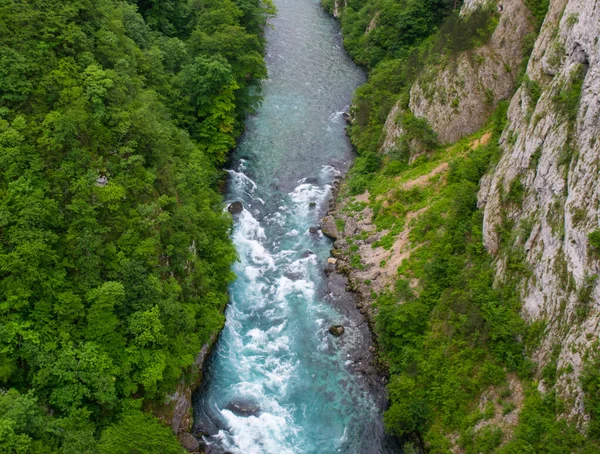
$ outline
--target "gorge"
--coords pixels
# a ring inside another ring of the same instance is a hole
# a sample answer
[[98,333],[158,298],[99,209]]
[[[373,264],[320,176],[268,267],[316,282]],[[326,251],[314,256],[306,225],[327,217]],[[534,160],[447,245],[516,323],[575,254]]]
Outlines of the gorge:
[[3,0],[0,4],[0,452],[14,454],[254,454],[273,453],[598,454],[600,444],[600,0]]
[[[205,369],[204,382],[195,399],[195,431],[203,435],[209,453],[282,453],[385,452],[382,413],[385,402],[383,384],[361,370],[371,368],[371,338],[367,325],[344,287],[327,285],[323,271],[333,243],[316,228],[330,201],[332,185],[347,169],[352,159],[350,145],[345,135],[343,113],[348,110],[353,90],[364,81],[363,72],[344,53],[336,22],[313,0],[276,0],[277,14],[266,31],[268,79],[263,84],[263,102],[257,113],[247,119],[247,129],[231,160],[227,196],[229,203],[242,201],[243,211],[234,214],[233,239],[240,259],[234,267],[237,278],[230,288],[230,302],[226,312],[227,321]],[[328,330],[333,325],[343,325],[343,335],[335,338]]]

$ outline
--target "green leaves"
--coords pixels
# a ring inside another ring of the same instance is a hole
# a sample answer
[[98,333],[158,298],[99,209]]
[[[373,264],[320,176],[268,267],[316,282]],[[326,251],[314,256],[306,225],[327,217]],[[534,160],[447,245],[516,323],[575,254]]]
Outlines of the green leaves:
[[37,360],[38,370],[33,379],[33,383],[43,396],[47,397],[49,403],[60,411],[66,413],[88,405],[91,409],[110,408],[117,404],[117,397],[115,387],[115,367],[108,355],[102,352],[98,344],[90,342],[77,345],[70,343],[62,344],[57,351],[40,351]]
[[[111,0],[50,0],[33,3],[10,1],[0,3],[0,302],[0,388],[31,389],[36,411],[49,421],[59,422],[52,433],[25,431],[16,419],[0,419],[0,451],[5,452],[57,452],[98,454],[97,437],[133,401],[138,405],[171,392],[202,347],[222,325],[227,286],[232,278],[231,265],[237,256],[229,238],[231,218],[222,213],[219,170],[241,129],[241,121],[259,100],[255,88],[265,75],[262,28],[273,6],[260,0],[205,1],[198,9],[186,0],[122,2]],[[128,440],[120,430],[130,419],[110,429],[125,448],[103,438],[103,452],[129,452],[179,452],[174,438],[153,419],[138,415],[133,419],[148,431]],[[142,449],[134,444],[158,436]],[[54,415],[46,418],[42,407]]]
[[156,418],[137,412],[124,416],[119,422],[111,426],[103,432],[99,446],[100,454],[130,454],[134,453],[155,454],[183,454],[184,450],[179,444],[170,429],[163,427]]

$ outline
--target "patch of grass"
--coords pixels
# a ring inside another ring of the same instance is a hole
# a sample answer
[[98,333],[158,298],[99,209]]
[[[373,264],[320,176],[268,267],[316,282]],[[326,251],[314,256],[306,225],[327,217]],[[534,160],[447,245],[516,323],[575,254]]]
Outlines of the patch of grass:
[[588,242],[591,253],[593,253],[596,258],[600,257],[600,229],[598,229],[588,234]]
[[571,123],[575,121],[579,110],[580,102],[584,79],[587,72],[587,68],[585,65],[581,64],[570,74],[569,79],[564,85],[561,90],[556,93],[552,99],[558,113]]

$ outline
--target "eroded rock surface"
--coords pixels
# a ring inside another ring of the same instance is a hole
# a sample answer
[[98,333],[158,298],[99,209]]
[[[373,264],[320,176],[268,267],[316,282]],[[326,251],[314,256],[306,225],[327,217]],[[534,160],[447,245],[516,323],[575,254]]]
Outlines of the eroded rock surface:
[[[523,49],[526,36],[533,31],[532,16],[529,10],[522,0],[504,0],[493,4],[501,4],[503,8],[499,12],[499,22],[489,41],[483,46],[446,58],[442,64],[427,67],[416,83],[412,86],[410,97],[410,109],[416,116],[425,118],[443,143],[451,143],[478,130],[485,125],[490,115],[501,100],[510,98],[516,86],[518,72],[523,60]],[[461,14],[468,14],[478,6],[491,3],[479,0],[465,1]]]
[[[523,84],[512,99],[508,115],[508,124],[502,139],[503,155],[495,170],[484,180],[479,196],[479,204],[485,209],[484,238],[486,248],[494,254],[499,250],[501,235],[499,227],[505,217],[521,232],[512,247],[524,249],[527,263],[533,274],[522,283],[523,315],[529,321],[539,320],[547,323],[544,339],[534,358],[541,368],[550,361],[553,346],[559,346],[558,370],[573,369],[572,373],[558,375],[556,386],[559,394],[569,402],[567,416],[580,422],[583,418],[583,402],[578,377],[582,369],[583,358],[600,335],[600,285],[595,276],[600,275],[600,264],[597,256],[589,247],[588,234],[599,228],[600,210],[600,187],[597,180],[600,167],[600,62],[600,2],[596,0],[553,0],[527,68],[527,77],[531,82]],[[518,203],[507,201],[507,193],[514,187],[520,188],[521,198]],[[501,258],[497,269],[502,275],[504,268]]]

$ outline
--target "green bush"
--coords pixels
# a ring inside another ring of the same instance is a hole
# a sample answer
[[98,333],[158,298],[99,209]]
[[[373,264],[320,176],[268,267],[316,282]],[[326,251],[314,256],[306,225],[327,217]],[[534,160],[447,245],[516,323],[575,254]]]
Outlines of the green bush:
[[588,234],[588,239],[590,248],[591,248],[594,253],[600,255],[600,229],[598,229]]

